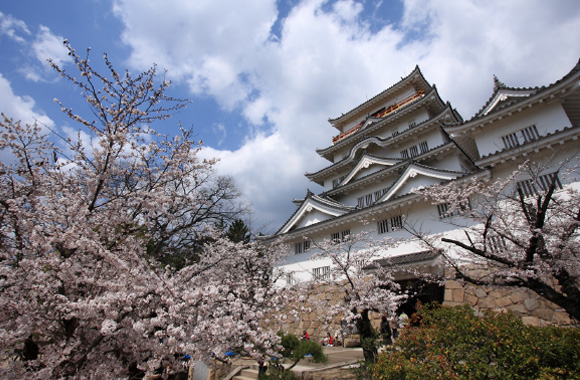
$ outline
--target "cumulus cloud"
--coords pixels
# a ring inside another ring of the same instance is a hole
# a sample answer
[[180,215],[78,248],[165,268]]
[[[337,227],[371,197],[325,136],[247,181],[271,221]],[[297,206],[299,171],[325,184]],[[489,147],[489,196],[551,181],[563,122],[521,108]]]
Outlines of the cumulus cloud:
[[18,43],[24,55],[35,57],[36,63],[25,62],[19,70],[25,78],[31,81],[36,82],[44,80],[47,76],[54,77],[54,73],[47,62],[47,58],[52,58],[54,62],[61,66],[72,61],[63,45],[64,37],[53,34],[49,27],[40,25],[37,32],[33,32],[24,21],[17,19],[10,15],[6,15],[0,12],[0,35],[3,35]]
[[[221,151],[215,147],[206,149],[205,153],[221,157],[220,170],[235,177],[241,189],[254,205],[255,218],[264,223],[271,221],[274,231],[292,212],[291,198],[303,196],[308,182],[303,177],[304,172],[313,172],[329,164],[316,155],[315,149],[331,145],[330,137],[337,132],[325,121],[349,110],[398,81],[419,64],[428,81],[436,84],[443,99],[451,102],[465,118],[470,118],[491,94],[494,74],[510,86],[529,86],[546,84],[560,78],[577,62],[580,45],[580,10],[574,0],[546,2],[542,0],[486,1],[441,2],[425,0],[403,0],[403,19],[399,22],[371,28],[365,14],[374,14],[383,2],[306,0],[293,4],[289,12],[278,12],[276,0],[259,0],[243,2],[171,0],[164,2],[133,0],[115,0],[115,13],[124,23],[123,41],[131,47],[130,64],[142,70],[154,62],[166,67],[174,78],[188,83],[192,94],[212,95],[224,109],[239,113],[256,129],[237,151]],[[271,29],[275,25],[281,30],[274,36]],[[311,184],[313,191],[321,191]]]
[[68,55],[68,51],[63,44],[64,37],[53,34],[49,28],[41,25],[39,29],[39,33],[36,35],[31,47],[36,58],[42,65],[48,65],[47,60],[50,57],[57,65],[61,66],[65,63],[72,62],[72,58]]
[[30,96],[18,96],[13,91],[10,82],[0,74],[0,109],[6,116],[15,120],[19,120],[23,123],[33,124],[36,122],[43,126],[54,128],[54,122],[46,115],[35,110],[35,102]]
[[[25,37],[31,34],[26,24],[22,21],[15,18],[10,15],[6,15],[0,11],[0,34],[8,36],[11,39],[19,43],[25,43]],[[23,34],[24,36],[20,35]]]

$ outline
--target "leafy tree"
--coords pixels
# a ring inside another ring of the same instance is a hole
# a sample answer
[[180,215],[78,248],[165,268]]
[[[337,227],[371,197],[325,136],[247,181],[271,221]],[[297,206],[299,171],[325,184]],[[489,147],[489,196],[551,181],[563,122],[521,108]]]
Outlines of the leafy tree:
[[420,308],[415,317],[419,322],[419,327],[408,327],[393,348],[380,354],[377,363],[371,367],[372,378],[389,380],[440,379],[474,380],[487,379],[571,379],[580,377],[580,349],[577,343],[580,338],[580,330],[554,327],[540,328],[525,326],[519,318],[510,313],[495,314],[488,312],[481,317],[475,316],[473,310],[467,306],[449,308],[433,306]]
[[[167,81],[156,84],[157,73],[155,67],[134,77],[129,73],[119,74],[105,56],[109,76],[101,75],[65,42],[80,74],[78,79],[53,63],[55,69],[82,90],[93,118],[85,118],[61,104],[62,110],[82,127],[78,140],[64,139],[64,147],[52,142],[54,136],[38,125],[25,125],[4,117],[0,123],[0,149],[11,152],[13,161],[0,164],[0,355],[16,359],[5,361],[0,372],[6,378],[118,378],[137,377],[157,371],[165,376],[181,369],[180,355],[187,354],[206,361],[211,352],[220,357],[232,347],[256,358],[273,354],[279,340],[275,332],[261,326],[261,322],[285,317],[279,311],[288,298],[272,285],[276,278],[274,264],[283,250],[275,246],[268,248],[233,243],[208,229],[204,221],[229,209],[220,202],[231,192],[230,180],[215,177],[212,170],[214,161],[198,158],[199,144],[191,139],[192,130],[185,130],[171,138],[154,131],[150,125],[184,106],[184,101],[166,96]],[[190,248],[197,236],[211,236],[198,250],[198,257],[179,271],[166,270],[156,259]]]
[[300,360],[304,359],[306,355],[310,355],[310,358],[316,363],[326,363],[328,359],[324,354],[321,345],[313,341],[297,339],[299,338],[292,334],[279,334],[281,337],[281,344],[284,349],[280,352],[283,358],[291,360],[292,362],[291,366],[287,368],[289,370],[296,366]]
[[239,219],[235,219],[229,226],[226,233],[226,237],[232,241],[237,243],[238,242],[248,243],[251,238],[251,234],[249,228],[243,220]]
[[[443,236],[440,241],[448,244],[439,244],[438,238],[421,233],[417,234],[434,249],[440,250],[455,269],[459,278],[474,284],[512,286],[527,288],[564,309],[573,318],[580,321],[580,193],[574,185],[562,187],[561,181],[567,178],[574,178],[579,172],[569,159],[561,165],[558,171],[545,175],[547,165],[526,163],[510,177],[492,182],[475,179],[463,184],[455,183],[434,186],[425,190],[421,193],[434,204],[447,204],[449,215],[458,215],[444,220],[465,232],[462,237],[457,235]],[[479,272],[469,271],[469,264],[486,264],[489,270]],[[516,181],[524,173],[529,179],[522,182]]]
[[285,334],[282,332],[277,333],[281,338],[281,343],[282,349],[279,354],[281,356],[281,360],[289,360],[293,363],[286,368],[276,360],[270,362],[270,367],[267,373],[260,376],[260,380],[266,380],[295,379],[294,375],[291,371],[299,362],[307,356],[311,360],[316,363],[326,363],[328,359],[326,355],[323,353],[322,346],[314,341],[306,340],[299,340],[298,337],[292,334]]

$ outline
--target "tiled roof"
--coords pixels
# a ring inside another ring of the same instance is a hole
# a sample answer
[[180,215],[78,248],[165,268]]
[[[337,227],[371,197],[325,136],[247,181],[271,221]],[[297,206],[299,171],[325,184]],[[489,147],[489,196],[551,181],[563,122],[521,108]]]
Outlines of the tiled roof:
[[[374,263],[383,266],[402,265],[416,263],[431,260],[436,258],[442,254],[440,252],[428,251],[422,251],[420,252],[411,253],[385,258],[377,259]],[[364,269],[372,269],[374,265],[370,265]]]
[[[451,109],[449,102],[445,103],[443,101],[439,95],[435,86],[432,86],[430,91],[424,94],[421,98],[405,107],[399,109],[401,110],[389,114],[379,119],[373,119],[378,121],[377,122],[369,124],[365,127],[360,129],[332,145],[325,148],[316,149],[317,153],[322,156],[342,147],[343,147],[352,143],[366,134],[379,127],[386,125],[382,122],[388,121],[396,115],[400,115],[401,113],[415,109],[419,106],[429,101],[434,93],[443,108],[439,111],[441,115],[447,106]],[[459,116],[461,121],[460,115],[456,112],[451,112],[455,116]]]
[[390,92],[396,87],[400,85],[413,76],[418,73],[421,77],[424,82],[428,84],[423,75],[418,65],[416,65],[414,69],[410,74],[403,78],[398,82],[392,85],[383,91],[361,104],[355,107],[346,113],[338,117],[334,118],[329,118],[329,122],[333,123],[345,117],[366,105],[372,102]]
[[494,113],[509,106],[520,102],[532,96],[537,95],[565,81],[579,71],[580,71],[580,59],[568,74],[555,82],[546,86],[524,87],[508,87],[495,76],[494,77],[494,90],[490,97],[487,101],[473,117],[465,122],[464,124],[478,119],[486,115],[483,112],[491,103],[495,99],[497,94],[501,91],[505,91],[506,90],[516,92],[531,92],[527,97],[511,97],[494,108],[492,112]]

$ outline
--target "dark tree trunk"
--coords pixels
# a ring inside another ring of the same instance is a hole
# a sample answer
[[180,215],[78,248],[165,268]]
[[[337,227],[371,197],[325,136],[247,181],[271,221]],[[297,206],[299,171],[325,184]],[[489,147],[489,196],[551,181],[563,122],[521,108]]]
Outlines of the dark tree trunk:
[[356,324],[360,335],[360,339],[361,345],[363,349],[363,354],[366,362],[375,363],[377,358],[378,352],[376,341],[375,331],[373,327],[369,318],[369,310],[364,309],[361,313],[361,317],[357,319]]

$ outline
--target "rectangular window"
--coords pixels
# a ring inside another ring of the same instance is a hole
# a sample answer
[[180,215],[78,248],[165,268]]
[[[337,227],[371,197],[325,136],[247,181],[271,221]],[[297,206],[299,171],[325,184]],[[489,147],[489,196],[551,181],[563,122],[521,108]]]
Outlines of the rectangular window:
[[316,280],[330,280],[330,266],[327,266],[323,267],[313,268],[312,272],[313,276]]
[[339,178],[333,180],[332,185],[333,183],[333,188],[334,188],[338,187],[343,180],[344,180],[345,176],[343,176]]
[[310,248],[310,241],[306,240],[302,242],[295,243],[295,254],[299,254],[305,252],[307,252]]
[[524,197],[528,197],[535,196],[539,191],[546,192],[554,179],[555,183],[555,189],[562,189],[563,187],[556,173],[550,173],[538,177],[535,181],[531,179],[520,181],[517,183],[517,187],[522,190]]
[[364,208],[364,197],[359,197],[358,199],[357,197],[357,202],[358,208]]
[[504,144],[505,148],[513,148],[525,143],[539,139],[540,135],[535,124],[530,126],[516,132],[507,135],[502,137],[502,140]]
[[409,151],[407,149],[403,149],[405,150],[400,151],[401,158],[406,159],[410,158],[409,157]]
[[336,243],[347,240],[349,235],[350,235],[350,229],[346,230],[344,230],[340,232],[332,233],[331,236],[331,240]]
[[285,276],[286,284],[289,285],[295,285],[297,282],[294,273],[287,273]]
[[367,207],[373,204],[373,194],[369,194],[365,196],[365,203]]
[[415,157],[419,155],[418,149],[416,145],[413,146],[409,148],[410,155],[411,157]]
[[385,219],[377,222],[377,230],[378,234],[382,234],[387,232],[389,231],[388,226],[388,221],[389,220]]
[[507,246],[504,238],[496,235],[497,236],[489,236],[487,239],[487,243],[488,251],[494,253],[499,253],[505,251],[507,248]]
[[391,230],[394,231],[402,228],[403,226],[403,220],[401,215],[397,215],[399,216],[391,217],[390,220]]
[[395,231],[402,228],[403,226],[403,219],[401,215],[397,215],[388,219],[384,219],[378,222],[377,223],[377,230],[378,234],[383,234],[383,233]]
[[375,191],[374,194],[374,201],[377,202],[382,196],[383,195],[383,191],[381,190],[377,191]]
[[439,216],[439,218],[445,218],[451,216],[447,214],[447,210],[449,209],[450,205],[449,203],[442,203],[437,205],[438,212]]
[[427,152],[429,150],[428,147],[427,141],[424,141],[420,143],[419,146],[421,154]]
[[451,217],[459,214],[466,210],[471,209],[471,206],[469,198],[467,201],[463,202],[456,207],[452,212],[449,212],[449,208],[451,207],[451,203],[442,203],[437,205],[438,212],[439,216],[440,219]]

